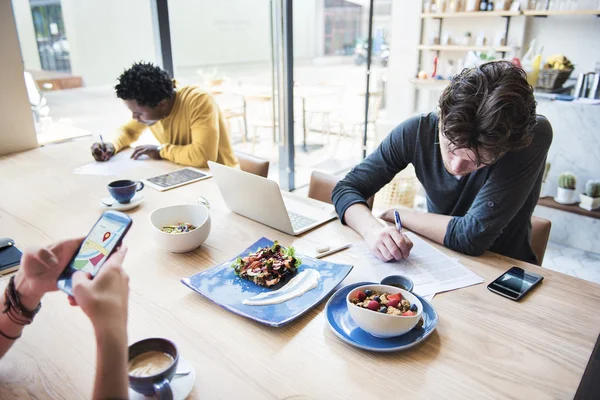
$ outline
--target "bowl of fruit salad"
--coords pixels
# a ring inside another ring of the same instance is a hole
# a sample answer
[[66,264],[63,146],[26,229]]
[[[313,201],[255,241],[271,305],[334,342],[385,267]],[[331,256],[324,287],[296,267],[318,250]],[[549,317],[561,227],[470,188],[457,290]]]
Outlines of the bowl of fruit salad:
[[413,329],[420,321],[423,308],[422,304],[416,296],[410,292],[393,286],[376,284],[371,284],[358,287],[350,292],[346,297],[349,314],[359,327],[373,336],[381,338],[388,338],[402,335]]

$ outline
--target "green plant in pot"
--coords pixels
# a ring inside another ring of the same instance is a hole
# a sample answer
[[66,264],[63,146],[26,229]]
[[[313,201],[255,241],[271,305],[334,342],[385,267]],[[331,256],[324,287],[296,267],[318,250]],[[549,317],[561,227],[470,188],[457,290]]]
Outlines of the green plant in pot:
[[580,193],[580,207],[590,211],[600,208],[600,180],[587,180],[584,193]]
[[576,193],[576,176],[572,173],[566,172],[560,174],[558,183],[557,196],[555,197],[555,201],[562,204],[573,204],[577,202]]

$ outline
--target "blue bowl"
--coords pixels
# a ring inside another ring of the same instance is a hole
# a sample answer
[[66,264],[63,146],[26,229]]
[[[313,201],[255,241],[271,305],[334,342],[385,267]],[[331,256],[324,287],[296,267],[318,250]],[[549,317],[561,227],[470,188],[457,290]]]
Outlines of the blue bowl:
[[409,291],[410,293],[414,289],[414,285],[413,281],[409,278],[401,275],[393,275],[386,277],[381,280],[380,284],[392,286]]

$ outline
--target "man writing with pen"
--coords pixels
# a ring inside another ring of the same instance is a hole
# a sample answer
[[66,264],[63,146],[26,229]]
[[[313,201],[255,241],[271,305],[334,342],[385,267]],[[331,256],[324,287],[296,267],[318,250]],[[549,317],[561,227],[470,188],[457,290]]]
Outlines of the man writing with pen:
[[[477,257],[487,250],[535,264],[537,258],[531,247],[531,216],[538,200],[547,153],[552,140],[552,128],[544,117],[536,115],[536,106],[532,88],[527,82],[524,71],[510,62],[498,61],[467,70],[454,77],[439,99],[439,112],[411,118],[394,129],[375,151],[338,183],[333,192],[332,199],[341,220],[363,236],[373,254],[383,261],[408,258],[412,245],[410,239],[401,232],[400,214],[405,228],[456,251]],[[396,220],[397,210],[387,210],[380,218],[390,222],[397,222],[398,226],[382,226],[366,205],[366,200],[376,193],[409,164],[413,164],[417,177],[426,191],[428,213],[402,208]]]
[[116,87],[116,95],[122,100],[132,113],[132,120],[121,128],[118,135],[113,142],[94,143],[91,149],[93,157],[98,161],[107,161],[115,154],[137,140],[148,127],[161,144],[136,146],[130,158],[137,159],[144,155],[154,159],[165,159],[179,164],[196,167],[207,167],[207,161],[212,161],[233,167],[239,164],[234,154],[224,119],[218,106],[211,96],[197,87],[189,86],[176,89],[171,78],[167,72],[149,63],[136,63],[119,77]]

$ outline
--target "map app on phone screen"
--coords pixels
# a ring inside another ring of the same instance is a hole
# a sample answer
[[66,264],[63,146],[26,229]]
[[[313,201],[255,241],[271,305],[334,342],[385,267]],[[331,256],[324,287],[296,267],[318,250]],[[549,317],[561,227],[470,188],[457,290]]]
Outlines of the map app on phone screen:
[[73,258],[60,276],[57,284],[58,288],[72,295],[72,285],[71,278],[74,272],[79,271],[90,273],[94,276],[96,275],[106,260],[121,242],[123,237],[131,225],[131,219],[125,214],[113,211],[106,211],[96,223],[84,241],[78,252]]

